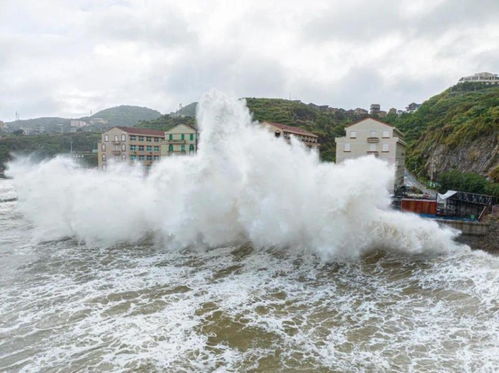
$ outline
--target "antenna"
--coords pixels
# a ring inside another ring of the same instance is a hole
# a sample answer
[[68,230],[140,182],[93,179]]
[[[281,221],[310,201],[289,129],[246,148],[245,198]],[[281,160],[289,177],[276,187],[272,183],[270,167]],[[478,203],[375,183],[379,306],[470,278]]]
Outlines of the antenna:
[[19,114],[16,110],[15,115],[16,121],[20,120],[19,119]]

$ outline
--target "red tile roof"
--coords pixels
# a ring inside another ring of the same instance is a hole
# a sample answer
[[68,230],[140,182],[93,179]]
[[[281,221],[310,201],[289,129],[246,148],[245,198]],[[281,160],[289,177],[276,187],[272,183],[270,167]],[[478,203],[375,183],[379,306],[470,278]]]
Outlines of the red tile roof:
[[282,124],[280,123],[270,122],[264,121],[266,122],[261,122],[281,129],[284,131],[304,136],[317,137],[319,136],[312,133],[301,128]]
[[165,132],[164,131],[152,129],[144,128],[126,127],[118,126],[115,128],[118,128],[128,133],[133,134],[141,135],[158,136],[164,137],[165,136]]

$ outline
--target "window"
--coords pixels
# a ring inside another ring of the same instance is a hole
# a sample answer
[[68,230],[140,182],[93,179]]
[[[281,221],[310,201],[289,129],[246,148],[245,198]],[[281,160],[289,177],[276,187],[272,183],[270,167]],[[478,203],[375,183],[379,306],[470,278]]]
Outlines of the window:
[[159,138],[158,137],[154,137],[154,142],[159,142]]
[[132,160],[136,160],[137,158],[137,156],[135,155],[131,155],[130,158]]
[[185,135],[183,134],[181,134],[181,140],[185,140]]
[[106,154],[102,154],[102,160],[105,161],[106,159]]
[[390,132],[385,130],[383,132],[383,138],[389,138],[390,136]]
[[189,146],[189,152],[194,152],[194,146],[195,145],[191,144]]
[[369,151],[376,151],[376,144],[369,144]]
[[117,142],[119,141],[119,139],[118,135],[115,135],[114,137],[114,141]]
[[190,141],[194,141],[194,135],[192,132],[189,136]]
[[140,151],[144,151],[144,145],[139,145],[138,150]]
[[144,141],[144,136],[139,136],[138,139],[138,141]]
[[168,149],[169,152],[173,152],[174,151],[173,146],[172,144],[169,144]]
[[152,160],[152,155],[147,155],[147,159],[146,157],[147,160]]
[[181,152],[185,152],[185,146],[183,143],[181,146]]
[[136,151],[137,147],[136,145],[130,145],[130,151]]
[[388,152],[389,150],[389,144],[382,144],[382,151],[384,152]]
[[152,146],[148,145],[146,147],[146,151],[151,152],[152,150]]
[[144,160],[144,155],[139,155],[138,158],[140,160]]
[[130,135],[129,138],[130,141],[136,141],[137,137],[134,135]]
[[109,141],[109,136],[107,135],[104,136],[104,141],[107,142]]
[[153,158],[155,160],[159,160],[159,156],[158,155],[154,155]]
[[346,152],[350,152],[351,150],[350,143],[345,143],[344,146],[344,151]]
[[370,133],[371,138],[372,137],[376,137],[377,135],[377,134],[376,130],[371,130]]
[[126,141],[126,136],[127,135],[123,134],[121,136],[121,141]]
[[154,146],[154,150],[155,152],[159,152],[160,151],[160,147],[158,146]]
[[122,151],[126,151],[126,144],[122,144]]
[[122,160],[126,160],[126,154],[122,154]]
[[350,138],[356,138],[357,136],[357,135],[356,131],[351,131],[350,134]]
[[102,144],[101,145],[101,149],[104,153],[106,150],[106,144],[104,143]]
[[148,142],[152,142],[152,137],[148,136],[147,138],[146,136],[146,141]]
[[173,140],[173,134],[169,134],[169,140]]

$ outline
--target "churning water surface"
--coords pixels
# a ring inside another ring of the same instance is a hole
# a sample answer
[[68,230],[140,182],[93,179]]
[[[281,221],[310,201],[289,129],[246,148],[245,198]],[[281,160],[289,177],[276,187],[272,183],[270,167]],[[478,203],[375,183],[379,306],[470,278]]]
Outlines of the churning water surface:
[[[37,243],[31,241],[32,229],[16,211],[16,201],[0,203],[0,371],[52,372],[93,371],[252,371],[256,372],[293,371],[344,372],[385,371],[443,372],[447,371],[492,372],[499,368],[499,258],[480,251],[463,250],[443,255],[415,255],[377,250],[351,261],[323,263],[313,256],[291,254],[283,250],[257,250],[248,245],[210,249],[164,249],[162,245],[147,242],[103,248],[86,246],[71,239]],[[0,180],[0,201],[16,197],[11,180]]]

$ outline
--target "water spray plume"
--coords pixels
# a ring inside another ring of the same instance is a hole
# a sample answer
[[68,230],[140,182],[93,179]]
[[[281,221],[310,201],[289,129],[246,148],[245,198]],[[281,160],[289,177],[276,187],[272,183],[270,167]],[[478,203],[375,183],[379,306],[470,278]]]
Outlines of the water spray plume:
[[199,105],[198,122],[201,133],[198,154],[190,157],[168,157],[153,165],[146,176],[141,167],[113,163],[106,172],[84,169],[69,159],[59,157],[37,164],[21,159],[9,164],[7,173],[14,178],[19,197],[19,210],[35,225],[36,239],[43,240],[72,236],[89,244],[107,246],[122,242],[137,242],[152,234],[170,247],[206,246],[212,247],[247,242],[258,248],[275,247],[313,252],[326,260],[342,257],[355,257],[371,249],[386,248],[416,253],[427,252],[445,252],[462,247],[453,241],[458,232],[417,216],[392,210],[388,191],[393,175],[391,167],[386,163],[373,157],[366,157],[347,161],[339,165],[320,162],[316,151],[310,151],[297,140],[292,139],[290,145],[253,122],[244,101],[235,99],[216,91],[212,91],[204,95]]

